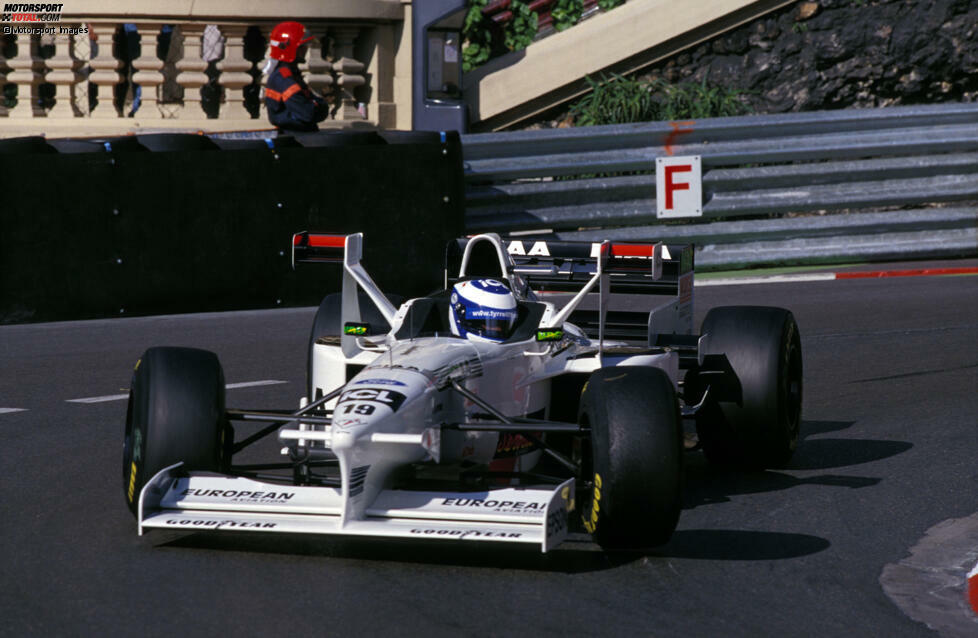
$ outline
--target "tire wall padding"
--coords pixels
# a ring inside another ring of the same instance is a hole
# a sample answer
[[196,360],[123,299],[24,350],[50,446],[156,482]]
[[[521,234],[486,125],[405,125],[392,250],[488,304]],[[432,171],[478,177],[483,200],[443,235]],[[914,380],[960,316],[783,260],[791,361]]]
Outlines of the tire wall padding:
[[0,218],[0,323],[243,309],[317,304],[327,292],[340,289],[341,268],[337,265],[312,265],[290,270],[291,234],[303,230],[365,234],[363,264],[382,288],[417,297],[440,283],[445,242],[462,234],[464,196],[459,136],[450,133],[445,144],[407,138],[407,143],[235,150],[199,149],[157,152],[0,153],[3,193]]

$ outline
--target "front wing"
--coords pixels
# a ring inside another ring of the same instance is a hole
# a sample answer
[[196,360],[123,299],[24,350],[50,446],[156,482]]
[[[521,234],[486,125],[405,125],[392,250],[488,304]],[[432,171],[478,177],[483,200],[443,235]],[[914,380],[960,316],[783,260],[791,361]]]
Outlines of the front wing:
[[343,521],[344,495],[340,488],[283,485],[208,473],[185,472],[179,463],[161,471],[144,486],[140,496],[138,522],[140,535],[150,528],[167,528],[191,531],[238,531],[330,534],[336,535],[494,541],[538,544],[544,553],[561,543],[568,534],[568,513],[574,509],[574,480],[570,479],[559,485],[528,488],[505,487],[467,492],[446,492],[390,490],[381,491],[363,518]]

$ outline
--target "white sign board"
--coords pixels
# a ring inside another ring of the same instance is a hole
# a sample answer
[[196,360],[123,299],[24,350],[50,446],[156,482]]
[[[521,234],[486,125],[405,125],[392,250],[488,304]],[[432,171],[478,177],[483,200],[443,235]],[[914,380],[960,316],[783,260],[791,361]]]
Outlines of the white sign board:
[[700,156],[676,157],[675,156],[656,158],[656,192],[657,218],[681,218],[702,216],[702,176]]

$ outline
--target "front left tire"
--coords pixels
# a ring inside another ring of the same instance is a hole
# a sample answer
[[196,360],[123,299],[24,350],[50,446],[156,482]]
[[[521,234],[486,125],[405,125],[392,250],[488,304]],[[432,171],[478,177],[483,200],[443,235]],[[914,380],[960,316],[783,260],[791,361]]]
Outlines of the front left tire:
[[127,506],[136,515],[142,487],[160,470],[180,462],[189,470],[220,471],[229,463],[233,434],[225,415],[225,388],[222,368],[214,353],[192,348],[158,347],[147,350],[137,363],[132,377],[126,423],[123,459],[123,485]]

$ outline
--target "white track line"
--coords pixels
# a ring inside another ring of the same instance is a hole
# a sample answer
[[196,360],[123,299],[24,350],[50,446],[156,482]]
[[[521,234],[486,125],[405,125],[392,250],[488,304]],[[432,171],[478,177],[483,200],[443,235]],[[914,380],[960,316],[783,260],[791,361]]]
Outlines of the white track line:
[[794,274],[766,276],[731,278],[701,279],[694,282],[694,287],[755,284],[800,282],[827,281],[836,280],[836,273],[813,273],[809,274]]
[[90,404],[128,399],[129,394],[125,394],[108,395],[104,396],[83,398],[69,400],[65,400],[68,402]]
[[248,387],[263,386],[282,384],[288,383],[288,381],[280,380],[261,380],[263,381],[243,382],[241,383],[227,384],[225,389],[235,389]]
[[26,411],[28,411],[26,409],[16,408],[0,408],[0,414],[21,412]]
[[[67,402],[89,404],[123,400],[128,398],[129,394],[119,394],[66,400]],[[235,383],[225,385],[226,389],[235,389],[251,387],[284,384],[289,382],[282,380],[262,380],[259,381]]]

